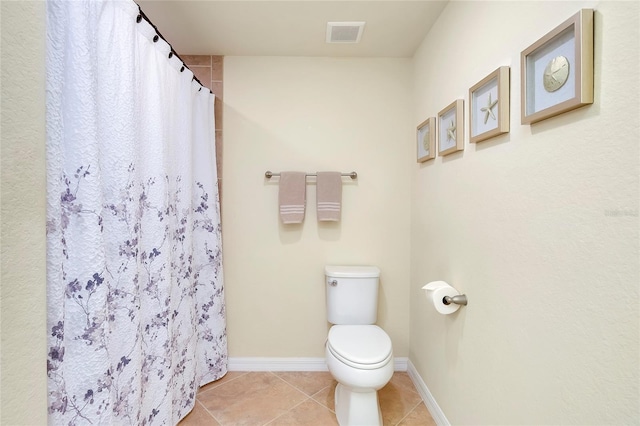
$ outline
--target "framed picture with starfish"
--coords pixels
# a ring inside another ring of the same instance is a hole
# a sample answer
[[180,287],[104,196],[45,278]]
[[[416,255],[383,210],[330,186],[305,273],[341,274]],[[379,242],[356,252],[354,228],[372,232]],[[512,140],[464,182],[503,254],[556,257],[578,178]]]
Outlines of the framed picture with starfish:
[[510,96],[510,85],[509,80],[510,68],[507,66],[501,66],[469,89],[469,114],[470,120],[469,127],[470,143],[476,143],[509,132]]
[[424,162],[435,158],[435,142],[436,124],[435,117],[430,117],[420,124],[417,128],[417,162]]
[[593,9],[582,9],[526,49],[521,52],[521,124],[530,124],[593,103]]
[[464,101],[461,99],[457,99],[438,113],[438,154],[442,156],[450,154],[464,149]]

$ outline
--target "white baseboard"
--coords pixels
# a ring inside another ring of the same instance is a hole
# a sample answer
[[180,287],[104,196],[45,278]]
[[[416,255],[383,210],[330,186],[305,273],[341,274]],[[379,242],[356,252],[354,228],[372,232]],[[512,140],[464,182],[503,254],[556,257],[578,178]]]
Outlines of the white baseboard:
[[395,357],[394,360],[394,371],[406,372],[408,367],[408,358],[406,357]]
[[[228,371],[328,371],[324,358],[286,358],[264,357],[230,357],[228,360]],[[396,357],[394,360],[394,371],[407,371],[408,358],[404,357]]]
[[431,415],[438,426],[450,426],[450,423],[441,409],[438,405],[435,399],[427,387],[425,383],[410,360],[407,361],[407,372]]
[[230,357],[228,361],[228,370],[231,371],[328,371],[324,358],[286,358],[264,357]]

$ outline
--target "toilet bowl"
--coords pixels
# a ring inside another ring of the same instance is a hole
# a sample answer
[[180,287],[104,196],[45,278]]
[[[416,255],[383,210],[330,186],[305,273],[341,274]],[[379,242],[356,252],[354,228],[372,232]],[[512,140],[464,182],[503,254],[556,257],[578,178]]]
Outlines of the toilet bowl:
[[385,386],[393,375],[394,366],[391,340],[384,330],[376,325],[380,271],[376,266],[329,266],[325,266],[327,319],[333,326],[329,329],[325,350],[326,363],[330,372],[338,383],[335,390],[335,411],[339,426],[382,426],[382,419],[378,402],[377,390]]
[[383,425],[377,395],[377,390],[385,386],[393,376],[394,368],[392,346],[389,336],[379,327],[375,325],[334,325],[330,329],[326,345],[326,360],[329,371],[338,382],[335,392],[335,401],[336,415],[338,422],[341,426],[374,426]]

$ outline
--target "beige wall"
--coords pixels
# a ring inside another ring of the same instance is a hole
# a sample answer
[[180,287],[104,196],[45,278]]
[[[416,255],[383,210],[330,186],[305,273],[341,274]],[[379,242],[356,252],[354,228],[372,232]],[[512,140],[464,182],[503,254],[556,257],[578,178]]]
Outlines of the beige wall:
[[[413,138],[411,100],[411,61],[407,59],[349,59],[258,57],[225,57],[224,165],[223,242],[228,321],[229,353],[230,357],[323,357],[327,329],[323,269],[325,264],[370,264],[379,266],[382,272],[379,323],[392,337],[396,356],[408,356],[409,222],[409,175],[414,148],[406,142]],[[268,170],[275,172],[290,170],[358,172],[358,180],[344,179],[342,220],[338,223],[320,223],[316,220],[315,183],[308,179],[306,216],[303,225],[281,225],[278,215],[278,179],[266,180],[263,173]]]
[[1,394],[0,423],[4,425],[35,424],[46,424],[46,317],[45,232],[46,210],[45,195],[44,42],[45,25],[44,14],[45,2],[19,2],[1,1],[2,52],[1,135],[1,338]]
[[[411,359],[451,424],[631,424],[639,421],[639,228],[639,45],[638,2],[482,2],[450,2],[415,56],[415,125],[458,98],[464,98],[466,117],[469,88],[500,65],[511,65],[511,133],[474,146],[467,143],[464,152],[411,168]],[[595,104],[530,126],[520,124],[520,52],[582,7],[595,7]],[[436,315],[419,288],[432,280],[445,280],[469,296],[469,305],[451,316]]]

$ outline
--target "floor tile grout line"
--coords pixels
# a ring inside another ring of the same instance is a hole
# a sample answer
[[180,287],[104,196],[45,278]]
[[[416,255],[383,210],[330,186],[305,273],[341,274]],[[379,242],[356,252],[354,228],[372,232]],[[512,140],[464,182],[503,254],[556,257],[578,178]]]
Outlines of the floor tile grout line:
[[[303,391],[277,374],[278,372],[271,371],[270,373],[279,379],[287,385],[291,387],[305,396],[305,399],[280,415],[273,419],[263,425],[265,426],[273,422],[291,411],[301,404],[311,399],[314,402],[319,404],[318,402],[313,399],[311,395],[307,395],[307,393]],[[321,404],[322,407],[329,409]]]
[[223,424],[207,409],[205,405],[196,399],[196,403],[200,404],[200,405],[205,411],[208,414],[220,425],[223,426]]
[[408,411],[406,415],[399,420],[395,425],[396,426],[400,424],[406,418],[421,404],[424,402],[421,399],[415,406]]
[[206,408],[205,404],[198,399],[201,395],[206,394],[210,391],[214,389],[219,389],[225,385],[241,377],[245,376],[252,372],[243,372],[237,376],[226,381],[203,392],[196,393],[196,400],[213,419],[221,426],[226,426],[212,413]]
[[324,407],[331,411],[331,412],[335,414],[335,409],[332,410],[332,409],[316,399],[314,396],[317,395],[324,390],[333,386],[333,384],[331,384],[321,389],[317,392],[313,394],[310,398],[312,399],[319,404]]
[[[205,394],[214,389],[216,389],[239,378],[244,376],[250,372],[243,372],[243,374],[241,374],[236,377],[229,379],[223,383],[221,383],[208,389],[204,391],[200,392],[200,388],[196,394],[196,399],[201,395]],[[210,385],[208,384],[213,383],[216,381],[212,381],[206,385],[203,386],[205,386]],[[225,377],[224,376],[221,378],[217,380],[221,380]]]
[[286,411],[280,415],[270,420],[262,426],[266,426],[274,422],[275,421],[288,413],[303,403],[313,398],[309,397],[307,397],[306,399],[297,404],[290,408]]
[[[294,389],[301,394],[304,398],[303,400],[289,408],[281,414],[267,421],[264,426],[271,424],[280,418],[284,416],[310,400],[315,404],[322,408],[327,410],[335,415],[335,411],[331,409],[328,405],[322,402],[322,398],[317,399],[318,395],[322,393],[333,386],[333,383],[326,386],[313,393],[309,394],[299,387],[279,375],[280,371],[266,371],[270,375],[276,377],[287,386]],[[202,392],[196,392],[196,401],[212,419],[222,426],[233,426],[231,425],[224,425],[213,413],[209,411],[200,399],[200,396],[207,395],[209,391],[223,387],[226,383],[230,383],[240,378],[257,372],[248,372],[242,372],[237,376],[229,379],[223,383],[212,387]],[[422,404],[425,404],[421,397],[418,402],[400,419],[392,426],[396,426],[401,423]],[[409,389],[409,387],[401,386],[406,390],[420,396],[414,383]]]
[[311,395],[309,395],[301,389],[278,375],[277,372],[272,372],[273,374],[288,385],[303,393],[304,395],[309,397],[310,398],[314,395],[316,394],[327,387],[327,386],[322,388],[316,392]]
[[[411,387],[410,389],[406,389],[415,393],[420,396],[420,394],[417,389],[416,385],[414,384],[412,380],[410,380],[412,386]],[[403,372],[398,371],[394,372],[394,376],[397,373],[403,373],[403,374],[408,376],[408,374],[407,372]],[[410,377],[408,378],[410,379]]]
[[[281,381],[286,385],[292,388],[296,391],[300,393],[304,398],[300,403],[296,404],[285,411],[281,414],[271,419],[263,424],[265,426],[273,422],[277,419],[283,416],[301,404],[308,400],[313,398],[295,386],[291,384],[276,374],[278,372],[270,371],[265,372],[275,377]],[[211,389],[217,389],[234,380],[245,375],[255,373],[261,373],[259,372],[245,372],[245,373],[233,379],[231,379],[227,382],[222,384],[217,387]],[[213,418],[222,426],[227,426],[220,422],[216,417],[212,415]],[[319,404],[315,399],[314,402]],[[208,389],[205,393],[209,391]]]
[[309,399],[313,402],[317,404],[321,407],[328,410],[329,411],[335,415],[335,411],[331,409],[315,399],[311,397]]
[[[242,374],[219,385],[211,388],[201,394],[209,393],[208,392],[213,389],[219,389],[226,384],[231,382],[241,377],[254,373],[260,373],[256,372],[247,371]],[[207,409],[203,403],[198,400],[198,393],[196,396],[196,401],[200,403],[205,410],[218,424],[222,426],[226,426],[219,420]],[[281,380],[287,385],[292,387],[290,384],[278,377],[275,373],[271,371],[265,372],[276,377]],[[287,413],[293,407],[286,411],[282,414],[274,418],[269,420],[265,425],[272,422],[276,419]],[[300,392],[297,388],[293,388],[297,391]],[[301,393],[305,396],[304,392]],[[296,406],[300,404],[296,404]]]
[[316,401],[309,395],[305,392],[296,386],[286,380],[282,377],[278,375],[276,371],[269,372],[287,385],[291,387],[305,396],[305,399],[299,403],[293,406],[286,411],[263,425],[266,426],[271,423],[290,412],[300,405],[310,400],[322,406],[323,407],[328,409],[328,407],[325,407],[321,404]]

